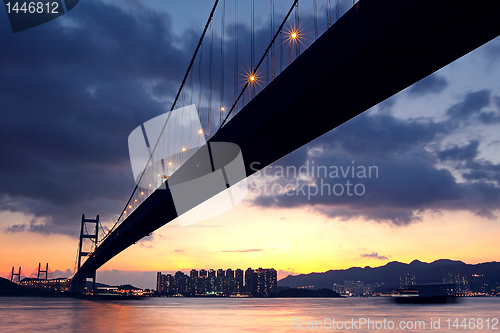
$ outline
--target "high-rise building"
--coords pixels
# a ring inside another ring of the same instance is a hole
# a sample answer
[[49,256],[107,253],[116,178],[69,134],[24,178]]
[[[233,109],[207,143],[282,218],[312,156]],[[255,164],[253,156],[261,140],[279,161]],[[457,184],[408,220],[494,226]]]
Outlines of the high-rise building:
[[354,296],[362,296],[364,291],[364,282],[362,281],[344,281],[344,289],[346,294]]
[[273,268],[269,269],[264,269],[260,268],[255,270],[256,280],[256,288],[255,293],[262,295],[268,295],[276,291],[277,281],[277,272]]
[[412,274],[408,273],[404,275],[399,277],[400,283],[400,288],[406,288],[411,285],[415,285],[416,283],[416,278],[415,274]]
[[256,277],[253,269],[252,268],[248,268],[245,272],[244,278],[245,284],[244,288],[245,292],[251,293],[254,294],[256,293]]
[[157,272],[157,282],[156,289],[158,293],[166,293],[166,275],[162,275],[161,272]]
[[157,271],[157,276],[156,289],[159,293],[169,295],[181,294],[186,296],[193,295],[200,295],[210,293],[214,293],[226,295],[247,292],[256,295],[268,295],[276,290],[277,280],[277,272],[273,269],[264,269],[260,268],[256,270],[250,268],[245,271],[238,269],[234,270],[212,269],[208,270],[202,269],[199,272],[193,268],[188,276],[181,271],[177,271],[173,276],[170,274],[164,275]]
[[243,283],[244,275],[243,270],[239,269],[236,269],[235,274],[235,285],[236,289],[235,292],[240,293],[241,293],[245,290],[243,288]]

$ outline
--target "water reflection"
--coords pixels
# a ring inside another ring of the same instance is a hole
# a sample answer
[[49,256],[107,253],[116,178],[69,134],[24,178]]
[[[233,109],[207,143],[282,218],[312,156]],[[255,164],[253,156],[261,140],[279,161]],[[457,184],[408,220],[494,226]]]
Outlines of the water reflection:
[[[393,321],[396,326],[392,331],[402,331],[397,328],[400,322],[410,323],[425,322],[425,328],[412,330],[416,332],[431,331],[431,323],[440,320],[441,329],[432,329],[439,332],[449,331],[447,320],[462,322],[464,318],[481,318],[485,320],[500,317],[500,298],[469,298],[458,304],[425,305],[407,304],[395,304],[379,298],[315,299],[250,299],[220,298],[216,299],[198,298],[151,298],[140,300],[116,301],[92,301],[76,299],[65,299],[23,298],[5,297],[0,299],[0,314],[1,332],[26,332],[30,331],[47,332],[175,332],[294,332],[306,330],[311,323],[354,322],[364,318],[373,322]],[[350,329],[357,332],[373,331],[366,326]],[[465,332],[484,332],[485,328],[481,329],[468,327]],[[387,332],[392,330],[381,328],[376,331]],[[304,323],[300,330],[297,323]]]

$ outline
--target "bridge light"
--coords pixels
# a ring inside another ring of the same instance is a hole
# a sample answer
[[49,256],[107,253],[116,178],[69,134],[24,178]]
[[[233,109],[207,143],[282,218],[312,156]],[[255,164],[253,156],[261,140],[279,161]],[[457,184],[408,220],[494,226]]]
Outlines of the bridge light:
[[221,107],[221,108],[222,113],[225,109],[224,107]]
[[249,80],[250,82],[254,82],[256,79],[255,75],[250,75]]
[[183,147],[182,150],[182,152],[185,152],[186,150],[187,149]]
[[296,39],[298,36],[297,32],[292,32],[290,35],[292,39]]
[[130,210],[132,207],[132,205],[127,206],[129,207]]
[[172,166],[172,162],[171,161],[167,163],[169,164],[167,165]]
[[153,184],[149,184],[149,187],[153,186],[151,185]]
[[139,200],[135,199],[134,202],[137,202]]
[[141,192],[140,195],[144,195],[144,192]]
[[124,214],[127,214],[127,211],[125,209]]
[[198,132],[198,134],[201,134],[199,135],[203,134],[203,130],[201,128]]

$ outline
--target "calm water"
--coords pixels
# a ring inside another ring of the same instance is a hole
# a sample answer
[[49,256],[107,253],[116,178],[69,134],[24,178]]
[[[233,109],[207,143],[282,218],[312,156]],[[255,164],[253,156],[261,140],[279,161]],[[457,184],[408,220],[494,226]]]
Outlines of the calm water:
[[[256,299],[212,298],[151,298],[139,300],[119,301],[94,301],[71,299],[17,298],[0,297],[0,332],[172,332],[284,332],[313,331],[314,326],[307,325],[317,321],[317,330],[322,330],[318,323],[323,321],[323,329],[329,326],[330,321],[324,321],[325,318],[333,318],[337,321],[357,323],[359,329],[335,329],[339,332],[355,331],[360,332],[402,332],[398,325],[402,321],[409,326],[416,321],[425,321],[425,329],[413,329],[414,332],[427,332],[431,331],[448,332],[454,331],[469,332],[500,332],[500,323],[495,326],[492,318],[500,319],[500,297],[480,298],[468,298],[457,304],[433,305],[396,305],[379,298],[317,299]],[[463,323],[463,319],[473,318],[471,325],[481,317],[483,321],[483,329],[460,326],[448,328],[447,318],[452,318],[451,323],[458,317],[458,324]],[[394,330],[373,328],[373,325],[382,325],[385,318],[387,327],[394,323]],[[369,330],[365,324],[360,328],[360,318],[369,318],[372,323]],[[434,322],[440,319],[441,329],[431,329],[430,323],[431,317]],[[489,318],[490,329],[487,328],[487,318]]]

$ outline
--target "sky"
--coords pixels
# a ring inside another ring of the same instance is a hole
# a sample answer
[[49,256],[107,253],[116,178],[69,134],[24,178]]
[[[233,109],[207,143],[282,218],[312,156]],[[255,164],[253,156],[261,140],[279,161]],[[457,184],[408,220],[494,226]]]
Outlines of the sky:
[[[250,194],[240,205],[214,218],[186,227],[173,221],[109,261],[98,272],[98,281],[111,284],[130,283],[141,287],[154,288],[156,271],[167,273],[205,268],[276,268],[281,279],[289,274],[319,272],[356,266],[379,266],[391,261],[410,262],[415,259],[430,262],[444,257],[472,264],[498,260],[500,177],[500,40],[497,38],[388,99],[273,164],[266,172],[249,178]],[[144,122],[167,111],[170,107],[211,7],[206,1],[149,1],[81,0],[77,7],[59,19],[17,34],[11,33],[5,12],[0,13],[0,140],[0,276],[8,277],[12,266],[21,266],[25,276],[35,273],[39,262],[48,264],[54,275],[67,275],[74,269],[81,213],[91,218],[99,214],[105,226],[111,226],[135,186],[128,153],[127,138],[131,131]],[[358,186],[355,194],[306,195],[312,184],[327,184],[338,190],[348,181]],[[328,175],[285,175],[278,171],[314,165],[326,167]],[[267,33],[264,15],[257,18],[257,35]],[[373,173],[365,178],[357,172],[371,167]],[[341,173],[355,166],[356,174]],[[277,8],[286,8],[286,3],[277,1]],[[346,10],[349,1],[343,1],[342,12]],[[229,12],[234,1],[226,0]],[[296,190],[301,185],[306,189],[304,194]],[[288,185],[290,196],[281,192]]]

